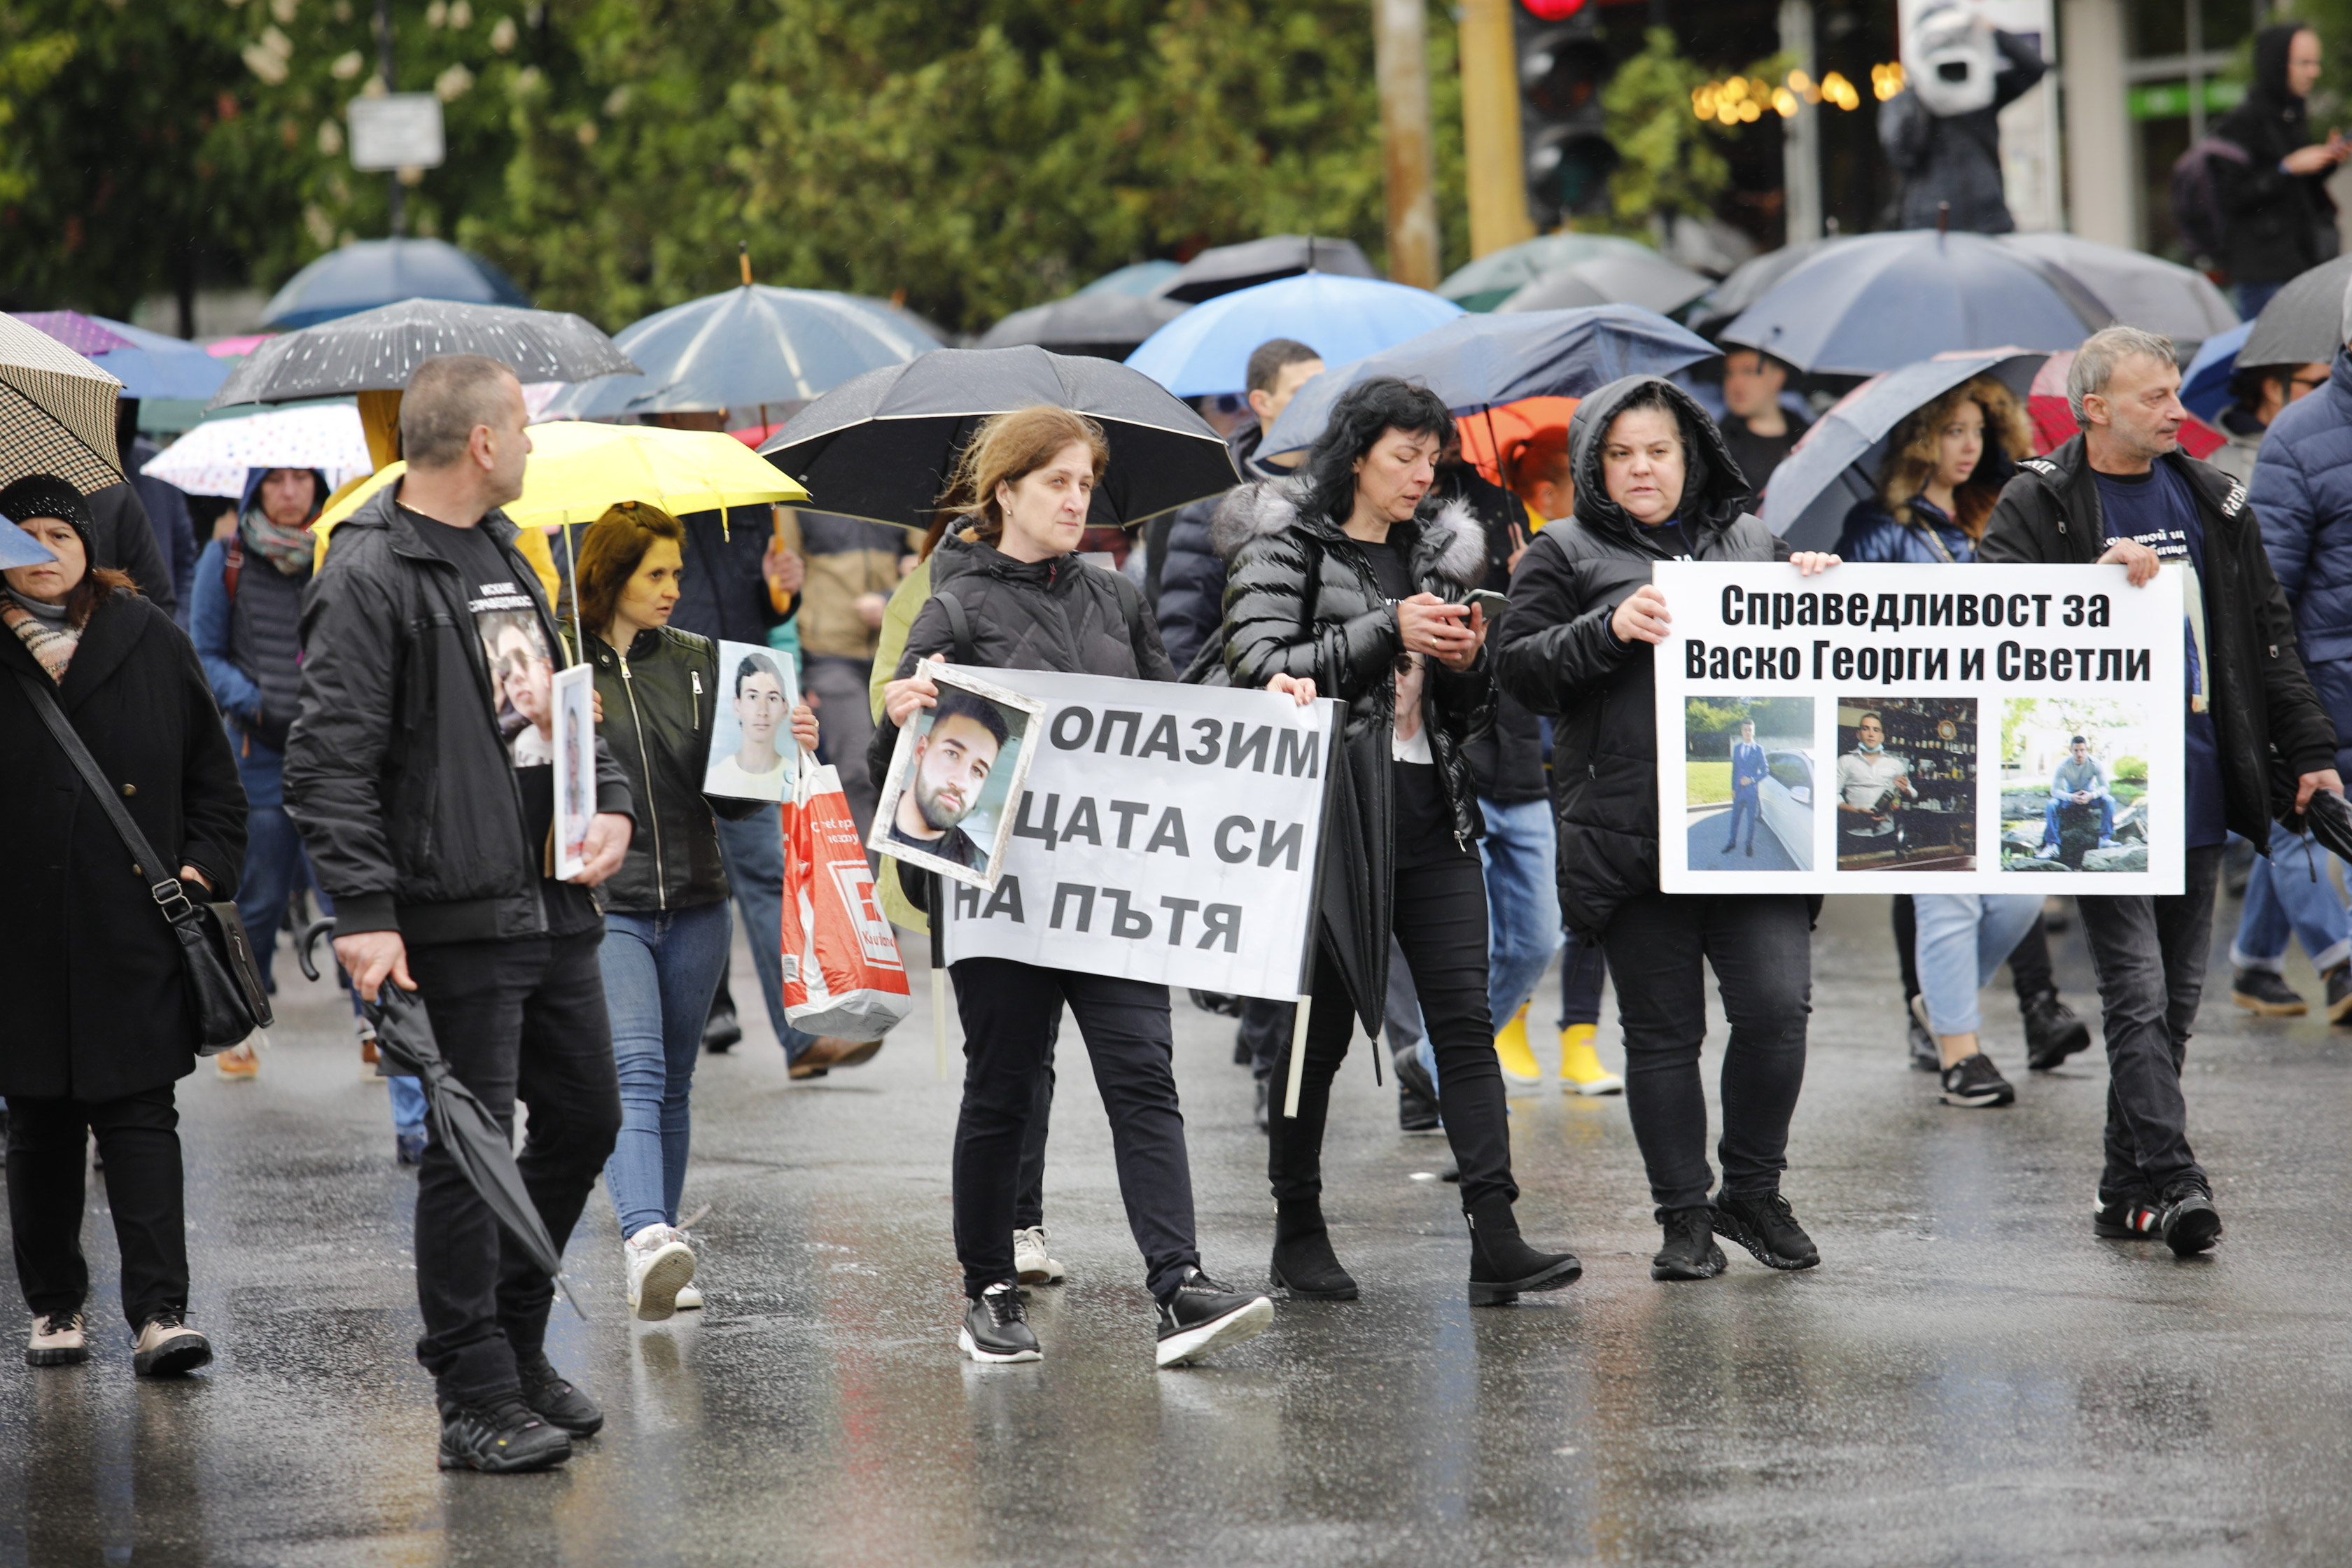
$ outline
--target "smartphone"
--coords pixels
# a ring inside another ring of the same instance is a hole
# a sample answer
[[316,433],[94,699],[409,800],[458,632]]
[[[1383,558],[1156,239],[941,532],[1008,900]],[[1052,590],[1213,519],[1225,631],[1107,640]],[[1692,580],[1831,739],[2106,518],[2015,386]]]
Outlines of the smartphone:
[[1507,595],[1493,590],[1481,588],[1468,593],[1464,602],[1467,605],[1483,609],[1485,623],[1490,626],[1498,621],[1507,606]]

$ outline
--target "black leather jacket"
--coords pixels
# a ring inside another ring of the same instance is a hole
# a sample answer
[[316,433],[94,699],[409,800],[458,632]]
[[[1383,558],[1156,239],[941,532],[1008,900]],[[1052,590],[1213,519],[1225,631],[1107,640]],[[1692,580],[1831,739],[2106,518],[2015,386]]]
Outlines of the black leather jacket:
[[712,816],[740,821],[776,807],[760,801],[703,795],[717,705],[726,679],[712,640],[667,626],[639,633],[624,657],[592,632],[585,649],[604,711],[599,735],[623,770],[637,806],[638,823],[625,864],[603,889],[606,910],[648,915],[723,900],[730,894]]

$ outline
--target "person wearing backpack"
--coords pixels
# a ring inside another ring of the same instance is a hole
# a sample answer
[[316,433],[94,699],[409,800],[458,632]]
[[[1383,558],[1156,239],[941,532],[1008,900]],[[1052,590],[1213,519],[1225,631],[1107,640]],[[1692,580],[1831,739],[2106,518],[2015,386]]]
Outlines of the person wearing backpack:
[[2326,190],[2326,180],[2352,152],[2340,132],[2331,130],[2326,142],[2312,143],[2306,99],[2322,72],[2319,35],[2302,23],[2284,23],[2262,29],[2253,45],[2253,80],[2243,100],[2214,128],[2214,136],[2243,151],[2246,163],[2209,183],[2220,217],[2218,255],[2235,284],[2239,312],[2250,320],[2294,277],[2336,255],[2336,205]]

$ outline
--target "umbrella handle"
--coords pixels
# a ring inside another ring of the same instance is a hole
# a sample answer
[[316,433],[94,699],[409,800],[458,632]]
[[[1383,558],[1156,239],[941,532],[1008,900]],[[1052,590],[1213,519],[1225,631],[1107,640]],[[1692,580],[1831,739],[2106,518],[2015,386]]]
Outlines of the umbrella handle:
[[316,983],[321,975],[314,961],[315,941],[321,932],[331,933],[336,924],[334,918],[331,916],[314,921],[303,928],[296,937],[295,951],[299,967],[306,979]]

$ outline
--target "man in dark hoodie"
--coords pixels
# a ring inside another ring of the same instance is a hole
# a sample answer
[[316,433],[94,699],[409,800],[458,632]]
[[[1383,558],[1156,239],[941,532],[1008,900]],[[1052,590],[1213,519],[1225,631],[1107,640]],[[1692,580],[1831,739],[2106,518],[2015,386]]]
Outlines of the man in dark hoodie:
[[[1498,682],[1534,712],[1556,715],[1554,763],[1561,905],[1570,931],[1602,942],[1617,986],[1627,1063],[1626,1100],[1665,1237],[1651,1269],[1654,1279],[1712,1279],[1726,1266],[1715,1236],[1729,1237],[1775,1269],[1811,1268],[1820,1256],[1780,1191],[1789,1126],[1801,1085],[1810,1002],[1810,921],[1819,903],[1798,895],[1668,895],[1660,891],[1654,646],[1668,637],[1667,602],[1650,579],[1657,561],[1790,561],[1808,575],[1837,563],[1834,555],[1795,554],[1744,508],[1749,489],[1696,401],[1662,378],[1633,375],[1585,398],[1570,426],[1577,511],[1541,531],[1518,564],[1496,640]],[[1723,1188],[1712,1197],[1699,1058],[1706,1027],[1703,964],[1715,968],[1731,1027],[1723,1070]]]
[[1881,105],[1876,123],[1880,142],[1901,184],[1894,205],[1895,228],[1930,228],[1939,226],[1987,234],[2008,234],[2017,226],[2006,202],[2000,151],[1999,112],[2038,83],[2049,68],[2032,41],[1993,28],[1960,4],[1929,4],[1913,17],[1904,63],[1913,69],[1904,89]]
[[2189,1145],[2180,1070],[2201,992],[2224,838],[2232,830],[2268,852],[2273,815],[2299,816],[2316,791],[2343,792],[2336,766],[2336,733],[2299,658],[2294,618],[2273,571],[2243,485],[2179,450],[2180,375],[2169,340],[2132,327],[2109,327],[2084,340],[2068,373],[2068,400],[2082,434],[2045,457],[2026,459],[2000,494],[1979,552],[1985,563],[2120,563],[2137,587],[2168,564],[2186,574],[2184,793],[2186,865],[2181,895],[2082,897],[2083,925],[2100,984],[2110,1070],[2105,1160],[2093,1221],[2095,1236],[2118,1239],[2158,1237],[2179,1256],[2209,1249],[2222,1229],[2207,1175]]
[[2262,29],[2252,50],[2253,81],[2241,102],[2214,127],[2213,134],[2245,150],[2247,163],[2217,183],[2228,243],[2225,264],[2237,290],[2239,311],[2248,319],[2253,318],[2287,280],[2336,254],[2336,206],[2325,184],[2352,150],[2338,132],[2331,131],[2326,142],[2312,143],[2306,99],[2321,74],[2321,39],[2306,24],[2284,23]]

